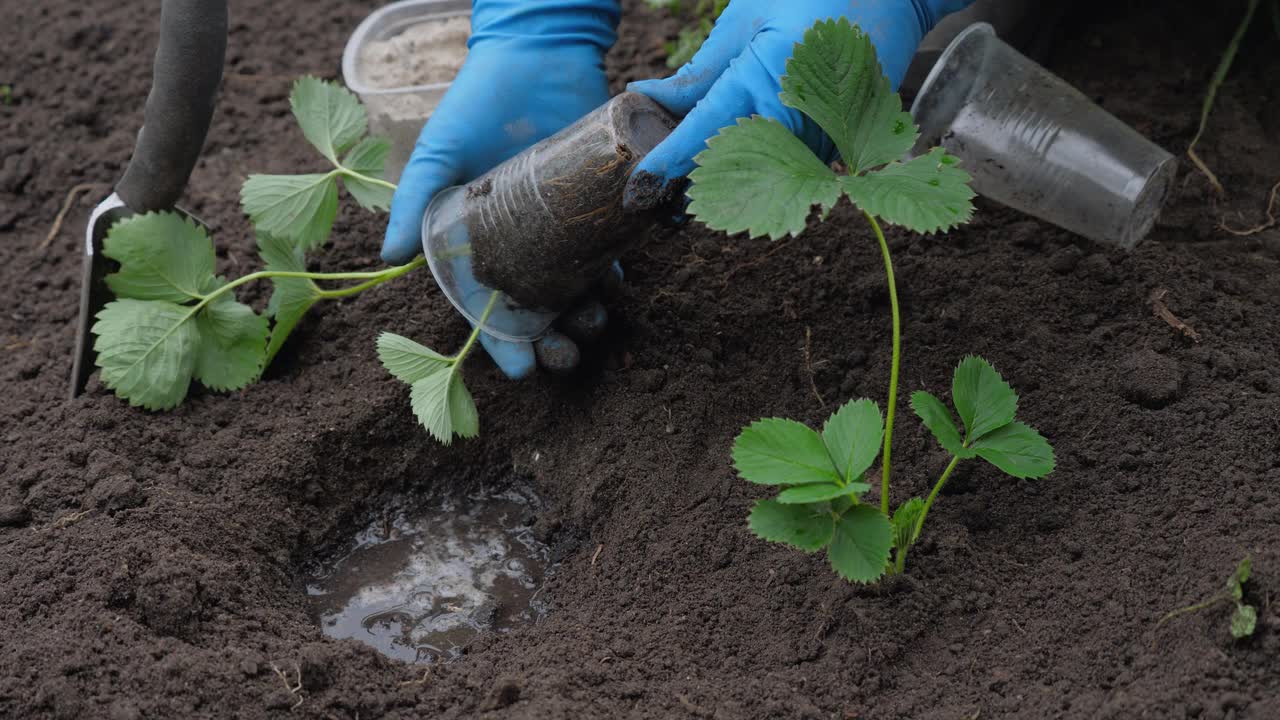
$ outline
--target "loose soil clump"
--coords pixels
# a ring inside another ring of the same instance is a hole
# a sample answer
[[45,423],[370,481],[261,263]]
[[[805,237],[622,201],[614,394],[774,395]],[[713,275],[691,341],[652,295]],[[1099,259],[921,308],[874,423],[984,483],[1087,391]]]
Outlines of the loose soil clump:
[[[824,561],[751,538],[744,518],[761,491],[735,477],[727,450],[741,426],[762,415],[816,423],[848,397],[881,397],[889,373],[887,302],[875,240],[847,205],[805,236],[772,244],[724,237],[697,227],[662,231],[623,258],[628,282],[610,308],[612,326],[575,376],[510,384],[486,361],[465,370],[485,421],[482,438],[443,449],[420,430],[401,385],[378,365],[373,340],[385,329],[448,348],[468,327],[424,276],[323,307],[306,319],[263,382],[229,396],[198,390],[174,413],[138,412],[95,384],[74,402],[64,398],[77,308],[80,232],[96,197],[77,202],[52,243],[41,245],[70,187],[119,177],[141,121],[157,27],[154,3],[52,0],[9,7],[10,43],[0,44],[0,65],[16,87],[0,123],[0,387],[0,718],[784,717],[789,718],[1280,718],[1280,615],[1272,598],[1280,587],[1280,369],[1280,229],[1239,239],[1217,228],[1257,224],[1280,165],[1280,136],[1271,116],[1280,69],[1268,23],[1256,23],[1198,148],[1231,193],[1217,200],[1202,177],[1186,172],[1152,238],[1123,255],[985,202],[974,223],[944,238],[891,234],[906,328],[903,391],[945,392],[954,359],[973,352],[991,360],[1022,395],[1029,421],[1054,443],[1060,467],[1047,481],[1016,482],[974,463],[954,476],[904,577],[873,589],[839,581]],[[479,638],[457,662],[425,666],[396,662],[357,642],[327,640],[311,615],[302,570],[392,498],[448,485],[463,493],[497,477],[522,477],[547,504],[533,528],[558,564],[543,593],[550,612],[536,625]],[[229,68],[209,140],[184,205],[217,228],[219,271],[232,274],[253,255],[254,239],[236,194],[248,172],[310,172],[318,169],[286,106],[291,81],[306,72],[331,77],[346,36],[378,2],[246,0],[233,7]],[[1245,3],[1075,3],[1048,64],[1107,109],[1169,149],[1183,148],[1195,132],[1203,89]],[[633,0],[609,62],[613,87],[664,72],[661,43],[678,29]],[[1248,600],[1260,610],[1254,638],[1232,642],[1226,606],[1153,630],[1163,614],[1213,594],[1247,549],[1255,562]],[[318,270],[377,268],[384,221],[346,208]],[[903,497],[925,491],[944,459],[925,429],[904,416],[895,446]],[[1149,298],[1156,289],[1199,344],[1154,315]],[[268,287],[241,296],[261,309]]]

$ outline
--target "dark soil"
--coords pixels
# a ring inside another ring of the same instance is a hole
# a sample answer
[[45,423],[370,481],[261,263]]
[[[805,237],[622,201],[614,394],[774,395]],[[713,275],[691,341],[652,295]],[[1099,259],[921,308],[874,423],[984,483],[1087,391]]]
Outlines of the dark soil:
[[[739,427],[764,414],[818,421],[849,396],[883,397],[888,371],[887,299],[874,241],[849,207],[804,237],[775,244],[732,240],[695,228],[664,232],[623,259],[629,276],[610,331],[574,378],[510,384],[485,360],[466,371],[484,418],[484,438],[443,449],[414,423],[405,388],[378,366],[373,338],[384,329],[452,348],[467,328],[423,274],[314,312],[264,382],[231,396],[198,391],[177,412],[141,413],[99,388],[67,402],[83,222],[102,188],[78,203],[51,245],[41,244],[71,186],[117,179],[131,149],[148,86],[156,3],[94,0],[8,3],[0,62],[15,103],[0,107],[0,381],[0,716],[8,718],[406,718],[429,717],[1192,718],[1280,718],[1280,461],[1279,230],[1238,238],[1216,228],[1255,224],[1280,173],[1276,43],[1261,18],[1223,92],[1201,149],[1231,194],[1216,202],[1202,177],[1188,172],[1155,236],[1130,255],[1109,251],[1012,212],[984,205],[973,224],[945,238],[892,235],[905,309],[905,390],[946,390],[951,367],[967,352],[989,357],[1023,394],[1023,414],[1055,443],[1060,469],[1043,482],[1012,481],[981,465],[963,466],[935,510],[906,578],[868,589],[838,581],[824,560],[752,539],[743,520],[759,490],[733,477],[727,450]],[[389,495],[519,476],[532,480],[549,506],[539,525],[561,562],[545,593],[553,609],[538,626],[481,640],[461,662],[428,668],[397,663],[356,642],[324,639],[301,588],[304,561],[338,542]],[[306,72],[333,77],[344,37],[377,2],[248,0],[234,3],[229,72],[208,144],[187,193],[188,208],[217,226],[221,271],[239,275],[255,265],[251,235],[236,201],[246,173],[317,168],[287,109],[289,81]],[[1073,3],[1051,64],[1106,107],[1167,147],[1183,148],[1193,135],[1204,87],[1244,3]],[[1225,606],[1153,629],[1161,614],[1215,592],[1246,550],[1256,558],[1249,598],[1261,607],[1257,636],[1233,643]],[[659,38],[675,32],[634,3],[611,64],[617,83],[662,71]],[[382,220],[347,208],[318,268],[377,268]],[[904,415],[898,431],[897,495],[923,492],[945,460],[915,420]],[[1201,334],[1199,345],[1153,316],[1147,297],[1161,287],[1170,310]]]

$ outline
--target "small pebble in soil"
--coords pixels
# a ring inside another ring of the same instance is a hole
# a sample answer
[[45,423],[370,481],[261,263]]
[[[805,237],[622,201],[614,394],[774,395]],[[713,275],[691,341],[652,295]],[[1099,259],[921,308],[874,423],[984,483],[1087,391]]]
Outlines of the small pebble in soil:
[[1061,274],[1066,274],[1072,272],[1083,257],[1083,253],[1076,245],[1069,245],[1053,253],[1048,262],[1050,268],[1055,272]]
[[90,496],[90,500],[93,505],[110,513],[138,507],[145,503],[146,497],[142,488],[134,479],[127,475],[120,474],[107,477],[97,482]]
[[30,521],[31,515],[28,509],[22,505],[14,504],[0,505],[0,527],[19,527],[24,525]]
[[1184,374],[1177,360],[1157,353],[1149,349],[1141,349],[1132,353],[1122,361],[1117,369],[1120,395],[1130,401],[1151,409],[1159,409],[1167,406],[1179,396],[1182,389]]

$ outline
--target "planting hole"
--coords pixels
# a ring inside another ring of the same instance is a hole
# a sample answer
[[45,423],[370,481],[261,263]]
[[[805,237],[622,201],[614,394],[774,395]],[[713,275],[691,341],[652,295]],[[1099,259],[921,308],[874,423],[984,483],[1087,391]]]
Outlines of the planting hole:
[[307,587],[325,634],[334,638],[352,638],[367,643],[388,656],[411,662],[427,663],[456,658],[478,634],[488,631],[504,632],[537,621],[546,611],[536,598],[548,564],[549,548],[534,537],[532,526],[538,506],[536,497],[522,487],[426,501],[400,498],[331,555],[309,569]]

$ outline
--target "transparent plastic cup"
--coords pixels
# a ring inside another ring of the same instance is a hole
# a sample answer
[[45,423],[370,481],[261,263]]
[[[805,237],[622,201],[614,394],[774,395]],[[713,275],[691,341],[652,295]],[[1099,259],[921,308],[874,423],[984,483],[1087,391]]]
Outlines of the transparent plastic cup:
[[[392,144],[386,164],[388,180],[397,182],[423,127],[450,85],[454,76],[423,84],[394,83],[378,76],[379,52],[403,54],[419,63],[427,63],[426,53],[444,54],[448,64],[461,65],[466,53],[465,40],[468,35],[472,0],[404,0],[383,6],[365,18],[350,37],[343,54],[342,69],[344,83],[361,98],[368,112],[370,132],[390,139]],[[443,43],[413,43],[413,34],[426,26],[437,25],[443,29],[446,22],[451,30]],[[451,49],[460,45],[459,53],[455,59]],[[411,67],[407,61],[402,67]]]
[[1091,239],[1128,250],[1149,233],[1167,199],[1177,167],[1173,156],[1098,106],[1073,87],[999,39],[990,25],[978,22],[961,33],[942,54],[916,97],[911,112],[922,133],[913,153],[918,155],[939,144],[962,161],[977,193]]
[[672,131],[677,121],[666,110],[644,95],[624,92],[558,133],[538,143],[466,185],[447,189],[435,195],[422,220],[423,250],[438,286],[465,317],[479,325],[494,287],[503,290],[483,329],[500,340],[527,341],[543,336],[557,316],[596,284],[612,264],[639,236],[651,217],[622,209],[623,191],[637,163]]

